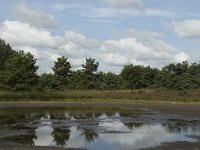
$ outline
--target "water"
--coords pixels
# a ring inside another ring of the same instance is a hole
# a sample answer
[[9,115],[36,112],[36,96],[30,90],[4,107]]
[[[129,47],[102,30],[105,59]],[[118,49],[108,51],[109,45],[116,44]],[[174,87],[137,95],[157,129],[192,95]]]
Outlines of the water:
[[[4,120],[1,124],[0,137],[2,132],[9,129],[9,133],[12,133],[17,126],[17,130],[22,129],[27,129],[28,135],[20,133],[11,136],[24,136],[29,137],[24,141],[17,140],[13,142],[26,143],[38,146],[52,146],[76,148],[82,148],[100,150],[120,150],[139,149],[160,146],[162,143],[184,141],[191,142],[197,142],[194,136],[200,136],[200,132],[198,126],[190,125],[178,126],[174,126],[174,122],[163,123],[163,122],[146,123],[143,118],[144,111],[138,110],[110,109],[74,108],[69,109],[30,109],[10,110],[6,112],[5,110],[0,110],[0,115],[2,118],[11,117],[10,122]],[[7,129],[6,126],[11,128]],[[14,140],[7,138],[10,140]]]

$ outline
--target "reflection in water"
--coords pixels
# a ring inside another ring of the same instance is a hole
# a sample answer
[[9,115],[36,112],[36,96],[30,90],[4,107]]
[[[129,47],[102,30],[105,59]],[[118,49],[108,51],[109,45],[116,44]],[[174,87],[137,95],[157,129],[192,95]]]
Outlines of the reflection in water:
[[27,110],[22,112],[17,112],[16,117],[12,112],[8,113],[12,118],[7,119],[4,114],[0,110],[0,117],[2,118],[0,128],[5,127],[1,125],[12,124],[16,124],[18,119],[22,123],[28,123],[32,125],[37,125],[37,127],[33,127],[28,130],[29,131],[30,143],[39,146],[55,146],[77,148],[83,148],[99,150],[110,150],[138,149],[158,146],[165,142],[172,142],[181,141],[196,142],[196,139],[190,137],[193,136],[200,136],[200,131],[193,126],[180,126],[176,127],[172,126],[165,126],[160,123],[150,124],[145,124],[138,122],[127,122],[123,122],[123,117],[134,116],[134,112],[130,112],[129,115],[127,111],[117,110],[108,110],[104,111],[91,109],[93,110],[85,109],[87,110],[74,109],[76,110],[52,110],[54,111],[46,110],[37,111],[33,110],[31,111]]
[[51,134],[53,137],[54,138],[54,142],[55,142],[57,146],[63,146],[67,143],[65,142],[68,141],[70,137],[70,132],[72,132],[68,129],[53,128],[53,130]]
[[[100,133],[98,134],[91,131],[88,131],[84,130],[80,131],[77,127],[73,127],[69,130],[71,130],[70,135],[68,140],[67,141],[68,136],[65,140],[59,139],[61,140],[59,144],[54,142],[55,141],[55,136],[51,136],[53,129],[49,127],[48,128],[42,127],[38,130],[37,134],[38,138],[35,142],[35,145],[44,145],[44,143],[46,143],[45,145],[57,146],[61,146],[61,144],[63,144],[62,146],[66,147],[79,148],[84,148],[100,150],[102,149],[107,150],[113,149],[117,150],[128,149],[137,149],[144,148],[153,147],[161,145],[161,143],[166,142],[186,141],[191,142],[195,142],[196,140],[188,137],[183,134],[173,133],[169,133],[161,124],[157,124],[155,125],[144,125],[140,127],[133,127],[130,133]],[[70,133],[67,130],[66,134]],[[192,130],[189,127],[188,130]]]
[[34,140],[34,144],[36,145],[43,146],[55,146],[53,136],[52,138],[51,134],[53,130],[52,128],[48,126],[43,126],[45,127],[38,127],[40,128],[36,129],[37,139]]
[[85,136],[85,140],[90,143],[93,142],[94,142],[95,139],[98,138],[98,134],[94,132],[90,131],[84,130],[81,135],[81,136]]

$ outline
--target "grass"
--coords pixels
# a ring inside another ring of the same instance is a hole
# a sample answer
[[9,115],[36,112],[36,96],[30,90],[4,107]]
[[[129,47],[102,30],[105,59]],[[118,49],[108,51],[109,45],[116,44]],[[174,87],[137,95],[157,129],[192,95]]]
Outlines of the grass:
[[165,90],[153,89],[145,89],[143,90],[114,90],[108,91],[86,90],[77,90],[55,91],[48,91],[42,92],[36,91],[22,92],[0,91],[0,102],[6,102],[37,101],[54,101],[75,102],[126,102],[149,101],[149,102],[153,101],[172,102],[194,102],[199,103],[200,101],[200,89],[196,89],[187,91],[188,92],[176,91]]

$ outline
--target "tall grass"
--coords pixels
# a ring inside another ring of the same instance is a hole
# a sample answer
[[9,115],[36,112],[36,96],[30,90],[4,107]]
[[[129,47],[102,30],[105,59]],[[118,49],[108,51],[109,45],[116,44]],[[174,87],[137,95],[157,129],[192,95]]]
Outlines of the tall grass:
[[37,91],[17,92],[5,91],[0,91],[0,101],[4,102],[7,101],[50,101],[77,100],[87,101],[88,100],[93,101],[91,100],[97,101],[106,100],[115,101],[119,100],[121,101],[125,100],[134,101],[140,100],[149,101],[172,101],[177,102],[175,101],[186,102],[200,102],[200,90],[191,90],[186,92],[178,91],[161,90],[155,89],[146,89],[144,90],[116,90],[108,91],[86,90],[77,90],[55,91],[45,91],[41,92]]

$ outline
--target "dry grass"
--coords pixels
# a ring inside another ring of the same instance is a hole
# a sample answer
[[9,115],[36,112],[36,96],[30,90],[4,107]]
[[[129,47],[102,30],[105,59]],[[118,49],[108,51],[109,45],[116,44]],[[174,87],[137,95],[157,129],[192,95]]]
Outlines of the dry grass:
[[200,102],[200,91],[199,89],[187,91],[172,91],[166,90],[150,89],[147,89],[143,90],[116,90],[108,91],[86,90],[77,90],[55,91],[50,91],[40,92],[36,91],[24,92],[16,92],[0,91],[0,101],[4,102],[7,101],[77,101],[107,101],[105,100],[112,101],[116,101],[120,100],[121,101],[125,100],[132,101],[137,101],[141,100],[146,101],[154,101],[175,102]]

